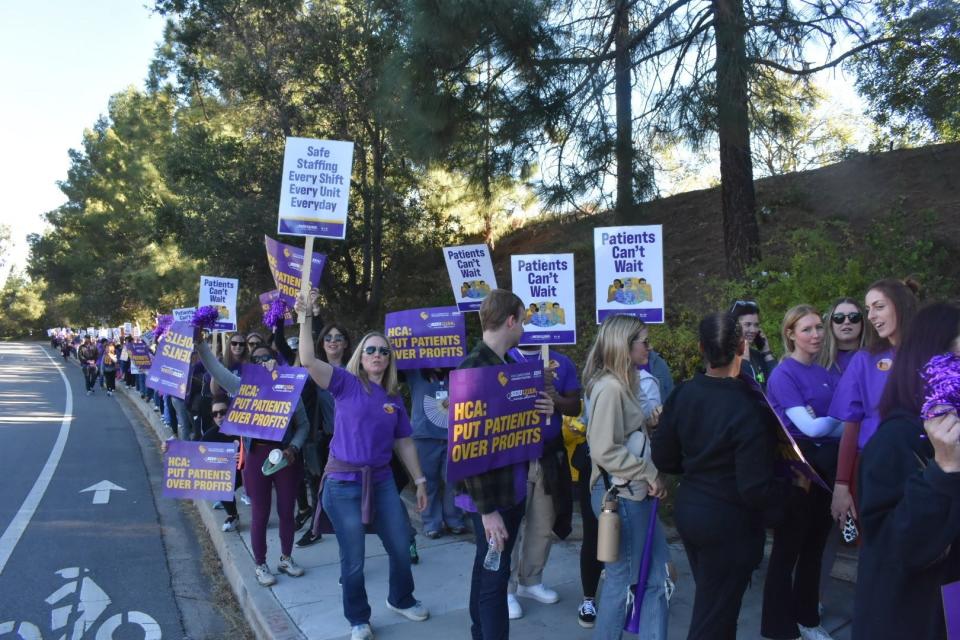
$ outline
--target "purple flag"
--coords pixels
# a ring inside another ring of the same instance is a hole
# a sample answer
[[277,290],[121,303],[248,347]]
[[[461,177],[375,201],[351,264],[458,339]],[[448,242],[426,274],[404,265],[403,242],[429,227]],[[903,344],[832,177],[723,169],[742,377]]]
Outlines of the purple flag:
[[151,367],[152,359],[152,355],[147,344],[143,342],[134,342],[130,344],[130,360],[139,368],[141,372],[147,372]]
[[452,368],[458,366],[466,355],[466,334],[464,317],[455,306],[447,307],[418,309],[388,313],[385,322],[386,334],[392,345],[397,369],[432,368]]
[[544,389],[544,370],[540,361],[496,366],[455,370],[451,372],[448,422],[451,436],[448,442],[448,481],[453,482],[491,470],[512,464],[540,458],[543,451],[542,429],[547,418],[533,408],[539,393]]
[[164,476],[163,495],[168,498],[187,499],[222,500],[231,501],[234,497],[237,446],[235,442],[194,442],[173,440],[168,443],[168,449],[164,456]]
[[951,583],[942,586],[942,595],[947,633],[948,640],[960,640],[960,581]]
[[[266,314],[269,310],[273,302],[280,297],[279,291],[275,289],[259,295],[259,299],[261,306],[262,313]],[[293,307],[287,304],[284,313],[284,323],[287,327],[293,325],[295,321],[292,310]]]
[[191,357],[194,347],[194,327],[188,322],[174,322],[158,340],[155,358],[146,376],[146,386],[163,394],[185,399],[189,389],[192,364]]
[[[268,236],[264,236],[268,262],[275,283],[280,296],[292,310],[301,288],[301,279],[304,249],[295,247],[278,242]],[[313,252],[312,256],[310,278],[312,288],[317,288],[325,265],[326,258],[325,254]]]
[[241,370],[241,386],[220,429],[222,434],[252,437],[272,441],[282,441],[308,375],[306,369],[297,367],[276,366],[272,372],[262,366],[254,364],[244,364]]

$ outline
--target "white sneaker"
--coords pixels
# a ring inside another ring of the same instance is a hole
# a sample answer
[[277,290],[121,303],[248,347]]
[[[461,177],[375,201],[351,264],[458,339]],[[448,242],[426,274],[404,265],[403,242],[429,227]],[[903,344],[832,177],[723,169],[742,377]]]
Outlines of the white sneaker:
[[264,564],[258,565],[255,570],[258,583],[262,586],[267,587],[272,586],[276,583],[276,579],[265,562]]
[[292,577],[301,577],[304,573],[304,569],[297,564],[290,556],[285,556],[281,555],[278,566],[278,571],[286,574]]
[[833,640],[832,636],[821,626],[811,627],[807,627],[798,624],[798,628],[800,632],[800,635],[803,640]]
[[237,530],[238,518],[232,516],[227,518],[224,522],[222,526],[222,532],[232,532]]
[[387,608],[413,621],[423,621],[429,618],[429,611],[420,601],[416,601],[415,604],[407,608],[403,609],[396,607],[387,601],[386,604]]
[[351,628],[351,640],[374,640],[374,635],[369,624],[362,624],[360,625],[356,625]]
[[522,597],[531,598],[545,604],[552,604],[558,602],[559,596],[556,592],[544,586],[541,582],[540,584],[529,586],[518,585],[516,595]]
[[508,617],[512,620],[521,618],[523,615],[523,610],[515,594],[507,593]]
[[240,500],[243,504],[248,506],[252,504],[249,498],[244,491],[240,495]]

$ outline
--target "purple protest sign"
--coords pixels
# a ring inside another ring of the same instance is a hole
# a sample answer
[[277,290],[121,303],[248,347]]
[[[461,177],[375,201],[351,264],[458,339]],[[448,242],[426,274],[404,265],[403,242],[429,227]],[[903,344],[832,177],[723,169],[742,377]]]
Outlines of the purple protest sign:
[[159,339],[155,356],[146,378],[146,386],[163,394],[185,399],[190,385],[191,357],[194,347],[194,327],[188,322],[174,322]]
[[231,501],[234,499],[237,443],[233,442],[195,442],[174,440],[169,442],[167,451],[164,456],[163,496],[168,498],[187,499],[222,500]]
[[[278,242],[268,236],[264,236],[268,262],[275,283],[280,296],[288,306],[292,309],[301,288],[304,249],[295,247]],[[311,288],[317,288],[325,265],[326,258],[325,254],[313,252],[312,256],[310,274]]]
[[947,634],[947,640],[960,640],[960,581],[951,583],[942,586],[942,596]]
[[282,441],[308,375],[305,368],[278,366],[271,371],[260,365],[244,364],[241,370],[241,386],[220,429],[222,434],[244,436],[273,441]]
[[457,307],[448,307],[417,309],[390,313],[386,315],[385,326],[386,334],[392,345],[396,367],[400,369],[427,368],[452,368],[458,366],[466,355],[466,334],[464,318]]
[[152,355],[147,344],[143,342],[134,342],[130,344],[130,358],[134,365],[142,372],[148,371],[151,367],[152,359]]
[[448,481],[453,482],[497,468],[542,457],[543,448],[542,429],[546,418],[533,407],[539,392],[544,389],[544,369],[539,361],[496,366],[453,370],[450,375],[450,399],[448,421],[451,436],[448,442]]
[[[280,297],[279,291],[275,289],[259,295],[259,299],[261,306],[262,313],[266,314],[269,310],[273,302]],[[285,305],[284,316],[284,324],[288,327],[296,322],[291,310],[293,306]]]

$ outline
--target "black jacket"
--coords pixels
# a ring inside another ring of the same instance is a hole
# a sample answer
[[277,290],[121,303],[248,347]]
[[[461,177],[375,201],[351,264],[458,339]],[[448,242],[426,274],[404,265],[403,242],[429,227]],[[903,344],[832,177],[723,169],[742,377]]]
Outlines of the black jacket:
[[960,578],[960,473],[947,474],[932,460],[933,448],[927,439],[920,418],[898,411],[882,423],[861,454],[858,478],[858,489],[862,534],[854,612],[853,640],[938,640],[946,638],[940,587]]

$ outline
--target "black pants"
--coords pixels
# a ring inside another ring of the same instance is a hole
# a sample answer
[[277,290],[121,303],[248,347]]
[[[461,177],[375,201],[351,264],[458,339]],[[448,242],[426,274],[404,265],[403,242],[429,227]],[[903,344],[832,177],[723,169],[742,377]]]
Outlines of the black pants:
[[510,558],[525,511],[525,502],[521,501],[518,505],[500,512],[509,537],[505,540],[498,571],[491,571],[483,568],[483,563],[488,547],[481,516],[477,513],[469,514],[474,527],[476,551],[472,573],[469,606],[471,622],[471,637],[475,640],[509,640],[509,621],[507,603],[508,584],[511,571]]
[[86,391],[89,391],[93,389],[98,375],[98,370],[96,366],[83,365],[83,372]]
[[582,518],[582,532],[583,537],[580,553],[580,574],[583,594],[585,598],[595,598],[603,566],[597,558],[597,543],[598,521],[591,504],[591,493],[589,485],[590,472],[589,457],[586,464],[583,468],[578,464],[579,477],[575,489]]
[[689,491],[684,492],[681,486],[675,505],[675,520],[689,560],[695,583],[695,598],[687,640],[736,640],[738,618],[744,594],[752,574],[762,559],[765,534],[759,513]]
[[103,373],[104,380],[106,385],[106,389],[110,392],[114,392],[115,390],[116,374],[115,370],[104,370]]

